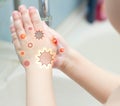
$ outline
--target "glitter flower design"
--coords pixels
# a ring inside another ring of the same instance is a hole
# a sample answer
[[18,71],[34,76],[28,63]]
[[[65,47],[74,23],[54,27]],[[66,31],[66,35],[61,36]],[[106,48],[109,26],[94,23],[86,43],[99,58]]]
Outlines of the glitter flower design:
[[39,58],[38,62],[41,63],[42,67],[44,64],[46,67],[51,64],[53,63],[54,58],[54,54],[51,50],[43,49],[43,50],[38,53],[40,53],[39,56],[36,56]]
[[35,35],[36,39],[40,40],[41,39],[45,36],[44,35],[43,31],[39,31],[41,30],[37,31],[36,31]]

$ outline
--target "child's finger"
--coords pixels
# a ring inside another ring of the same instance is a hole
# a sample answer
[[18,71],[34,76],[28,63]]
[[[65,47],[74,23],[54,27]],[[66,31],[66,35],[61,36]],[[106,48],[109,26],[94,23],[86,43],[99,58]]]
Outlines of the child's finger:
[[16,49],[16,50],[20,50],[21,48],[21,46],[16,33],[14,25],[11,25],[10,29],[12,37],[12,41]]
[[30,17],[35,30],[36,31],[43,30],[42,22],[40,16],[40,15],[37,9],[33,7],[30,7],[29,10]]
[[28,8],[27,10],[26,6],[22,5],[20,6],[19,7],[19,11],[21,15],[21,19],[25,30],[28,35],[31,35],[31,31],[33,34],[34,30],[34,29],[30,18]]
[[22,41],[22,40],[26,38],[26,34],[24,29],[23,26],[21,19],[20,15],[19,17],[19,12],[18,11],[14,11],[12,15],[13,17],[14,26],[15,28],[18,39],[18,41],[19,39],[21,43]]

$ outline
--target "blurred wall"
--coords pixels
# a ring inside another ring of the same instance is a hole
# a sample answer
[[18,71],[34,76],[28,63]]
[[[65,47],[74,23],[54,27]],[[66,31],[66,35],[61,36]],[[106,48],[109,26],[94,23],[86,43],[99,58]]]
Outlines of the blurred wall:
[[[56,27],[66,18],[67,18],[70,13],[78,6],[79,6],[82,0],[50,0],[50,13],[52,17],[52,22],[51,27],[55,28]],[[9,30],[10,20],[9,20],[11,13],[14,9],[13,0],[6,0],[6,2],[1,4],[0,5],[0,40],[2,40],[11,41],[10,32]],[[34,7],[38,8],[38,0],[21,0],[21,4],[24,4],[28,6],[36,6]]]

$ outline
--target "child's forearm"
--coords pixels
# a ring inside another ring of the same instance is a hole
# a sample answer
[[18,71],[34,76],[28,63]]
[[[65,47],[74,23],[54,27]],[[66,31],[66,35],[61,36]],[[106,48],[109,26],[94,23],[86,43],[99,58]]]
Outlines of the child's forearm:
[[26,70],[26,89],[27,95],[26,95],[27,100],[26,102],[27,106],[56,106],[55,104],[55,100],[53,91],[52,78],[52,68],[50,69],[43,69],[45,70],[40,69],[36,69],[36,67],[33,67],[33,68]]
[[118,87],[120,84],[120,79],[119,77],[112,74],[98,67],[97,66],[86,59],[81,55],[75,51],[73,50],[71,50],[70,52],[69,50],[68,57],[65,58],[64,63],[63,69],[60,69],[69,76],[79,84],[83,87],[97,99],[101,102],[104,103],[105,103],[108,97],[114,89]]

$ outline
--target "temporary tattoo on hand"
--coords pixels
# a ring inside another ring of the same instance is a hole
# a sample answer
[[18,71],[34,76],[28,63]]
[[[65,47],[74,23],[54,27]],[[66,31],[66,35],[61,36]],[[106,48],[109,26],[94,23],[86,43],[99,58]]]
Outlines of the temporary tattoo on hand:
[[63,53],[64,52],[64,48],[60,48],[59,51],[59,52]]
[[[58,48],[58,52],[63,53],[64,51],[64,49],[59,43]],[[54,37],[53,37],[52,41],[56,46],[58,44],[58,40]]]
[[28,60],[25,60],[23,63],[24,66],[27,67],[31,64],[30,63]]
[[18,37],[20,37],[20,39],[25,39],[26,35],[24,34],[22,34]]
[[41,39],[45,36],[44,35],[43,31],[39,31],[41,30],[37,31],[36,31],[35,35],[36,39],[40,40]]
[[52,41],[56,46],[58,42],[56,38],[53,37]]
[[25,54],[24,51],[21,51],[20,54],[22,56]]
[[30,30],[34,29],[32,27],[28,27],[29,31]]
[[28,47],[31,48],[33,47],[33,44],[32,43],[28,43]]
[[41,66],[45,66],[46,68],[50,66],[49,65],[53,64],[54,56],[55,58],[55,53],[51,52],[53,51],[49,49],[45,49],[45,47],[43,50],[39,51],[39,55],[37,56],[38,60],[37,64],[38,63],[41,63]]

